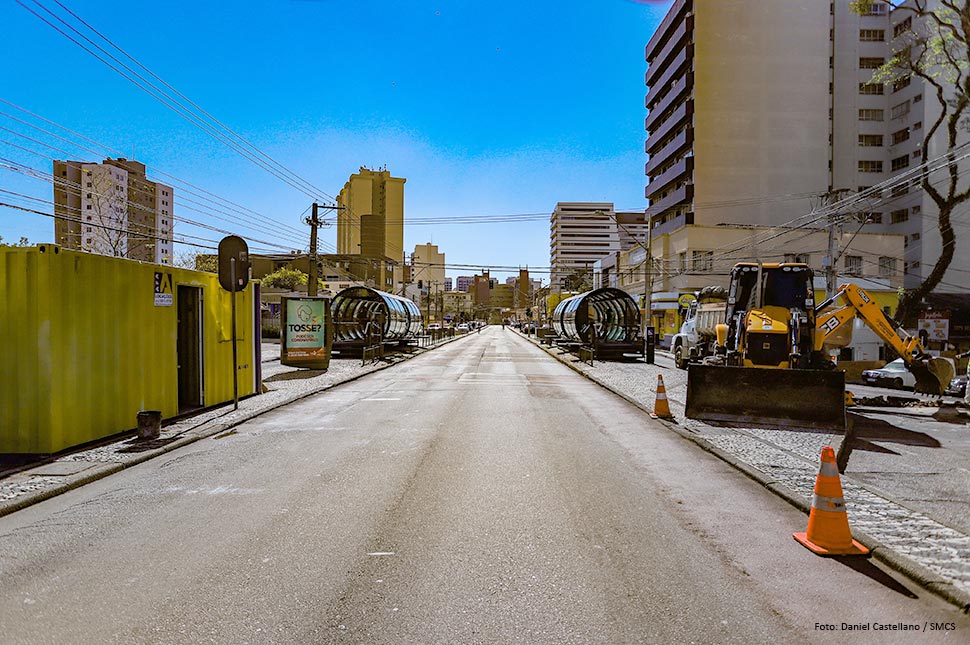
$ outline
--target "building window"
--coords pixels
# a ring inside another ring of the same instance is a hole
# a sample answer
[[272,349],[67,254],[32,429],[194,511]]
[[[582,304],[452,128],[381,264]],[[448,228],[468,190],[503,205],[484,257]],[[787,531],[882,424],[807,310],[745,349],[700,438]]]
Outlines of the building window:
[[895,171],[903,169],[909,166],[910,162],[909,155],[904,155],[899,157],[892,159],[891,164],[891,170]]
[[921,233],[917,232],[912,234],[911,239],[913,241],[917,241],[921,239]]
[[810,255],[806,254],[784,254],[784,262],[789,263],[799,263],[810,264]]
[[858,135],[858,145],[864,147],[883,147],[883,135],[863,134]]
[[917,130],[921,129],[922,125],[922,121],[914,123],[913,128],[913,130]]
[[859,60],[859,69],[877,69],[885,64],[885,58],[877,57],[861,57]]
[[916,95],[912,100],[913,104],[918,103],[922,101],[922,95]]
[[892,257],[884,256],[879,257],[879,276],[886,278],[893,277],[896,272],[896,259]]
[[902,223],[908,221],[909,217],[909,213],[908,209],[899,209],[891,212],[891,224],[897,224]]
[[859,36],[861,42],[885,42],[885,30],[877,29],[862,29]]
[[921,151],[922,150],[918,149],[914,151],[913,150],[912,157],[913,159],[917,159],[921,158]]
[[888,9],[887,5],[881,3],[873,2],[869,7],[867,12],[863,15],[870,16],[883,16],[887,15]]
[[911,29],[912,23],[912,17],[910,16],[904,20],[894,26],[893,31],[893,37],[897,38],[901,35],[907,31]]
[[857,276],[862,275],[862,256],[847,255],[845,262],[845,273],[849,275],[853,275]]
[[864,95],[884,95],[884,85],[881,83],[859,83],[859,94]]
[[688,268],[687,255],[686,251],[679,254],[679,267],[681,273],[686,273]]
[[921,206],[919,205],[914,205],[911,209],[912,214],[919,214],[921,211]]
[[904,128],[904,129],[897,131],[892,134],[892,145],[897,145],[909,139],[910,137],[910,128]]
[[904,88],[909,86],[911,82],[911,77],[908,76],[905,78],[894,81],[893,86],[893,92],[896,92]]
[[907,100],[891,108],[891,119],[895,119],[900,118],[908,114],[910,110],[910,102],[911,101]]
[[882,222],[882,212],[870,212],[868,213],[864,213],[866,223],[881,224]]
[[91,210],[92,209],[92,205],[91,204],[87,204],[86,207],[87,210]]
[[860,109],[858,112],[860,121],[884,121],[884,110],[880,109]]
[[883,162],[880,160],[858,160],[858,171],[868,173],[879,173],[883,171]]
[[700,251],[696,250],[692,252],[692,267],[691,269],[693,272],[704,271],[710,272],[713,268],[713,251]]

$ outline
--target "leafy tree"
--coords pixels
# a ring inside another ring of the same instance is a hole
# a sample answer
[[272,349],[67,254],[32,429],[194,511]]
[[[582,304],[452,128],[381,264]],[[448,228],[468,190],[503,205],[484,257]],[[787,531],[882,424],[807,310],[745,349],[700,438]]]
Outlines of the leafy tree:
[[308,275],[298,270],[282,267],[276,271],[265,276],[262,280],[262,284],[267,287],[285,289],[292,291],[296,290],[301,286],[306,286],[308,283]]
[[0,238],[0,246],[13,247],[27,247],[31,245],[27,237],[21,236],[17,243],[13,244],[4,243],[1,235]]
[[921,186],[939,210],[938,227],[942,244],[942,251],[933,268],[917,288],[905,291],[900,301],[896,318],[901,321],[910,320],[918,311],[920,301],[940,283],[955,254],[956,240],[951,217],[960,205],[970,200],[970,187],[960,187],[956,150],[961,131],[966,132],[970,121],[970,0],[855,0],[851,5],[853,12],[867,14],[873,5],[880,4],[901,12],[911,20],[909,28],[897,38],[892,58],[874,73],[872,81],[879,83],[896,83],[915,78],[924,82],[934,96],[939,110],[928,127],[924,125],[922,147],[925,159],[930,141],[941,133],[945,134],[946,181],[935,187],[928,174],[921,179]]

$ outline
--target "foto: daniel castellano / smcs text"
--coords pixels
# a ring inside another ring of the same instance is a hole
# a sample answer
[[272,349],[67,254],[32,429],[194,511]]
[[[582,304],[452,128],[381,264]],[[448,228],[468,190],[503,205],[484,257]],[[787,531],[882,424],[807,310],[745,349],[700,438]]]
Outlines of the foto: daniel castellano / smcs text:
[[956,627],[955,623],[947,622],[903,623],[904,622],[888,623],[871,622],[861,623],[843,623],[815,623],[814,627],[816,631],[931,631],[955,631]]

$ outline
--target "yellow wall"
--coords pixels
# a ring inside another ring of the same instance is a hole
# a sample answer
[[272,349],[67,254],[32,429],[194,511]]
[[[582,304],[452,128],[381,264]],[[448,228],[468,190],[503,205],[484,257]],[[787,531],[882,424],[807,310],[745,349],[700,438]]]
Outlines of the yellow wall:
[[[200,287],[203,294],[203,372],[206,407],[232,400],[231,295],[219,287],[217,275],[68,250],[50,244],[29,248],[0,248],[0,335],[4,344],[0,398],[0,453],[51,453],[135,428],[139,410],[161,410],[164,419],[178,413],[177,352],[177,307],[155,305],[155,271],[172,275],[173,301],[179,284]],[[237,326],[240,397],[256,393],[255,370],[258,348],[253,346],[253,287],[237,294]]]

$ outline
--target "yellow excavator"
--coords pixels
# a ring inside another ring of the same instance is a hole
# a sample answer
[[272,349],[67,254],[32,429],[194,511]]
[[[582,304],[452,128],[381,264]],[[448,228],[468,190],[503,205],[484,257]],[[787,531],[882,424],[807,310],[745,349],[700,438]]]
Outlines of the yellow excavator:
[[955,374],[954,365],[945,359],[934,357],[927,353],[917,337],[908,333],[881,311],[879,307],[865,290],[855,284],[843,284],[833,296],[818,306],[816,310],[816,346],[825,353],[846,346],[852,341],[851,322],[857,316],[899,355],[916,380],[914,392],[941,396]]
[[716,326],[717,339],[714,355],[688,367],[686,417],[709,421],[804,428],[839,430],[845,427],[845,377],[828,355],[828,350],[848,343],[843,324],[858,315],[901,354],[918,381],[917,391],[941,394],[952,376],[952,364],[926,355],[918,340],[893,326],[863,290],[846,284],[834,297],[817,307],[814,298],[814,273],[808,265],[800,263],[750,263],[738,263],[732,270],[724,321]]

